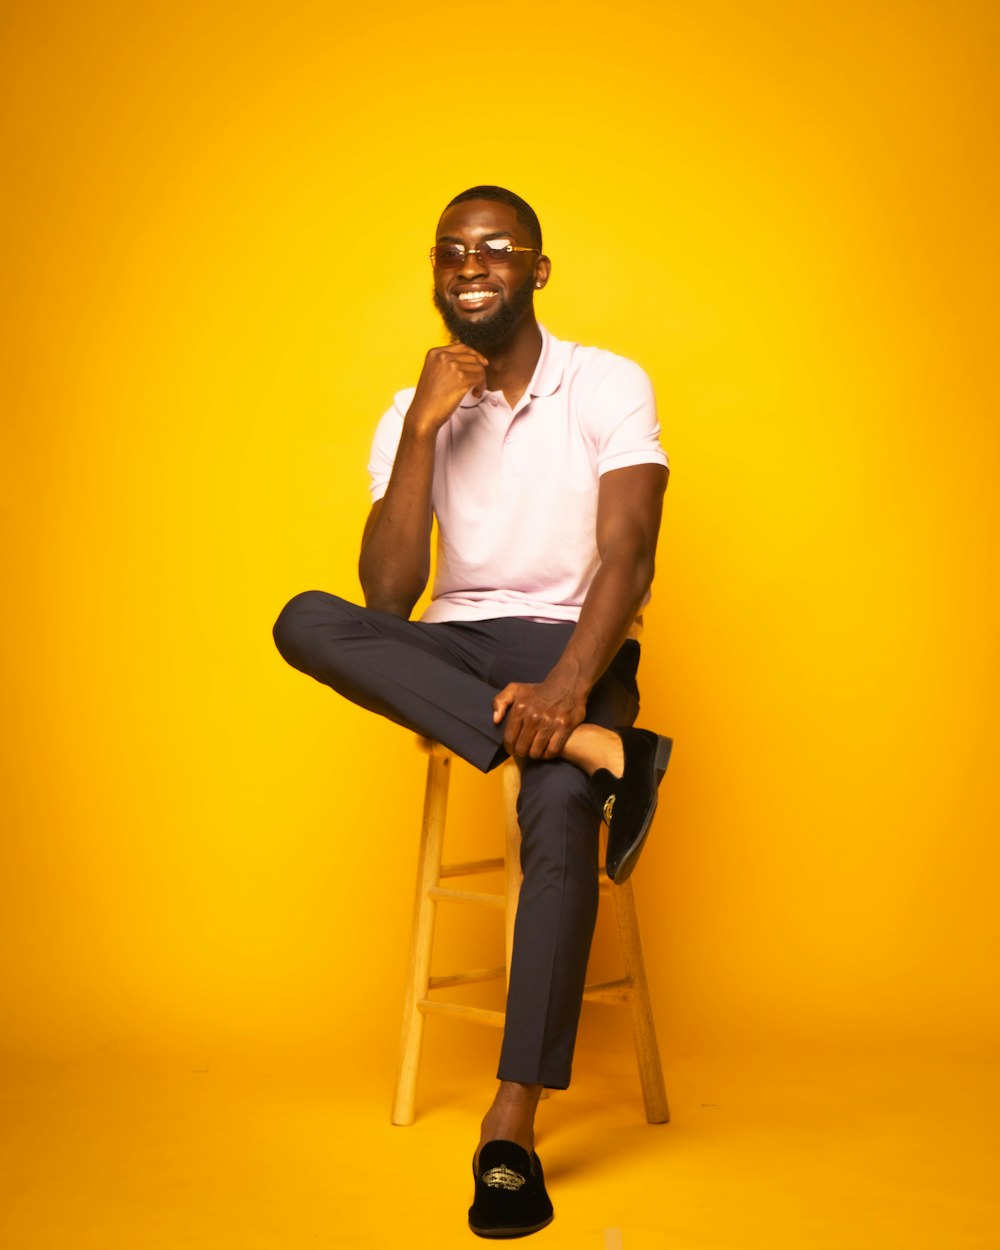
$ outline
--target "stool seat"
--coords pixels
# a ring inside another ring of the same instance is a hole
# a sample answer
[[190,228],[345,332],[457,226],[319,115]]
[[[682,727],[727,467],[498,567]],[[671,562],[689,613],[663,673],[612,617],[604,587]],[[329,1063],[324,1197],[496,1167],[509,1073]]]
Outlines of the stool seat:
[[[454,754],[440,743],[418,737],[417,746],[428,755],[428,759],[409,962],[392,1122],[404,1126],[414,1122],[424,1019],[428,1014],[446,1016],[503,1028],[506,1013],[429,997],[431,991],[509,977],[515,919],[521,882],[520,859],[520,831],[516,815],[521,772],[513,758],[502,765],[505,837],[504,856],[450,864],[442,862],[450,775]],[[640,934],[631,880],[615,886],[602,868],[599,879],[600,896],[613,900],[625,976],[584,987],[584,1001],[630,1006],[632,1029],[647,1122],[667,1123],[669,1113],[642,952]],[[432,976],[430,970],[436,911],[438,903],[454,903],[503,910],[505,919],[505,965]],[[500,894],[441,885],[442,881],[499,871],[504,871],[504,892]]]

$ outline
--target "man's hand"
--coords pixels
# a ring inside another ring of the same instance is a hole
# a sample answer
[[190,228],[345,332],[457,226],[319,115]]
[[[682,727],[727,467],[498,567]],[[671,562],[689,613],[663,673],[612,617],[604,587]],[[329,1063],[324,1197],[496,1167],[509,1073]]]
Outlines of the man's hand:
[[584,721],[586,700],[570,686],[550,678],[540,684],[510,683],[493,699],[493,720],[498,724],[507,716],[503,745],[509,755],[536,759],[553,759],[560,755],[574,729]]
[[478,398],[485,391],[487,358],[461,342],[443,347],[433,348],[427,353],[407,419],[420,433],[435,433],[450,417],[466,393],[470,391]]

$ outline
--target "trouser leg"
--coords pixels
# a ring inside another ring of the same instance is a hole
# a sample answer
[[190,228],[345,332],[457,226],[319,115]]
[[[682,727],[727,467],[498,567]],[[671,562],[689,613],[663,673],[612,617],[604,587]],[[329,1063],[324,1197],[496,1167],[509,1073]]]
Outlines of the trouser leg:
[[330,687],[353,702],[444,745],[483,771],[488,771],[507,757],[502,747],[503,728],[492,722],[492,699],[499,688],[484,680],[507,623],[503,621],[428,625],[359,606],[322,591],[307,591],[293,598],[282,611],[273,629],[277,648],[289,664]]
[[[500,1079],[565,1089],[569,1084],[588,959],[598,908],[598,847],[600,818],[589,792],[589,779],[581,770],[565,761],[525,761],[523,765],[518,811],[521,834],[521,862],[524,875],[517,912],[503,1042],[498,1071]],[[631,641],[624,646],[601,681],[594,687],[587,708],[587,722],[613,727],[632,724],[638,712],[638,692],[634,681],[640,647]]]

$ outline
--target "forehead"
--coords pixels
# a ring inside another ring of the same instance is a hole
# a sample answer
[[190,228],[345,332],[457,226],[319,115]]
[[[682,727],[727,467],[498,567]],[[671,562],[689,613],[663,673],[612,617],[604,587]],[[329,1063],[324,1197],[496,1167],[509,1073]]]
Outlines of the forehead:
[[523,229],[513,206],[501,202],[486,200],[469,200],[449,207],[442,215],[437,228],[437,238],[452,237],[476,240],[500,233],[517,241]]

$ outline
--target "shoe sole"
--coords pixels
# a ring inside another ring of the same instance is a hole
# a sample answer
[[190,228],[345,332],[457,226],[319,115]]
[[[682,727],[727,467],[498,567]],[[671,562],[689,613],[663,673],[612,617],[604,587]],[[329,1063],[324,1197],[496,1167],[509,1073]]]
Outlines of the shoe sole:
[[469,1228],[474,1234],[483,1238],[494,1239],[504,1239],[520,1237],[539,1231],[550,1224],[554,1218],[554,1213],[543,1221],[534,1225],[514,1228],[504,1228],[494,1229],[480,1228],[469,1222]]

